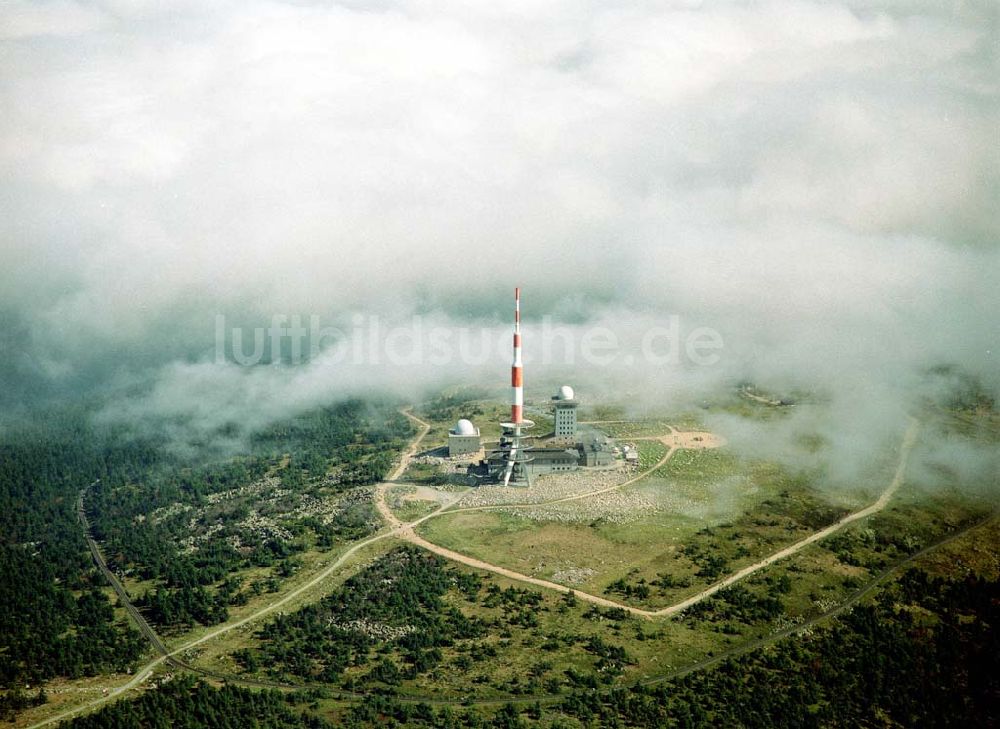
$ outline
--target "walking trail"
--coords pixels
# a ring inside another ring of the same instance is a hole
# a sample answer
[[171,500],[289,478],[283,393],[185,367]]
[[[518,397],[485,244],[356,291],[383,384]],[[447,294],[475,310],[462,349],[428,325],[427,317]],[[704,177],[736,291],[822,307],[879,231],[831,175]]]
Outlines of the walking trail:
[[[573,589],[557,583],[527,575],[459,553],[428,541],[415,532],[415,527],[427,520],[448,513],[499,508],[491,506],[450,509],[457,498],[444,503],[433,512],[409,523],[400,522],[385,502],[386,489],[402,477],[431,425],[405,409],[402,413],[418,425],[419,431],[387,480],[375,488],[375,505],[390,529],[357,542],[308,581],[244,618],[223,625],[154,658],[136,671],[131,679],[102,696],[32,724],[28,729],[33,729],[62,721],[95,708],[141,685],[151,676],[154,669],[166,660],[269,614],[326,581],[362,548],[387,537],[397,537],[445,558],[478,569],[495,573],[514,580],[565,593],[571,592],[581,599],[598,605],[623,609],[635,615],[651,618],[673,615],[760,570],[803,549],[853,522],[875,514],[884,508],[903,482],[908,457],[919,431],[919,422],[912,419],[901,446],[899,461],[893,479],[877,500],[867,507],[846,516],[837,522],[735,573],[680,602],[657,610],[646,610]],[[673,429],[670,434],[654,438],[635,438],[660,440],[668,449],[667,453],[651,468],[626,481],[604,489],[561,498],[542,503],[557,503],[590,497],[634,483],[662,465],[679,449],[716,447],[724,442],[712,433],[679,432]],[[502,508],[523,506],[509,503]]]
[[[379,512],[392,530],[391,534],[445,558],[478,569],[492,572],[514,580],[565,593],[572,592],[579,598],[600,606],[620,608],[639,616],[650,618],[671,616],[780,560],[784,559],[856,521],[870,516],[882,510],[903,482],[908,457],[921,425],[912,418],[900,448],[900,456],[893,479],[875,502],[860,510],[849,514],[838,521],[736,572],[681,601],[657,610],[647,610],[570,588],[564,585],[528,575],[460,553],[429,541],[415,532],[415,527],[427,520],[443,514],[499,508],[510,508],[515,505],[474,507],[448,510],[449,504],[444,504],[435,511],[415,521],[404,523],[397,518],[385,501],[385,491],[390,484],[382,483],[377,487],[375,502]],[[656,438],[668,446],[668,452],[651,470],[659,469],[679,448],[712,447],[721,444],[721,440],[709,433],[680,433],[673,431],[669,435]],[[398,479],[404,472],[421,439],[428,432],[430,425],[407,410],[403,413],[421,427],[420,433],[393,473],[393,480]],[[647,470],[634,478],[608,488],[553,500],[542,504],[570,501],[589,497],[628,485],[647,475]]]

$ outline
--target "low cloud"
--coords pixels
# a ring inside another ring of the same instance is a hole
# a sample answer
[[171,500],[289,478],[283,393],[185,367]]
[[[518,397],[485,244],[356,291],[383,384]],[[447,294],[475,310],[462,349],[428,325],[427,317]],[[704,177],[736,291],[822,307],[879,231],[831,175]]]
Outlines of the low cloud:
[[[246,367],[216,362],[215,317],[251,332],[279,316],[311,316],[346,328],[358,314],[409,327],[417,314],[438,327],[483,328],[503,338],[513,285],[523,286],[526,324],[540,327],[543,315],[578,332],[606,326],[622,340],[622,358],[603,366],[536,362],[528,371],[528,387],[572,379],[596,396],[671,403],[747,378],[777,388],[815,389],[833,398],[827,423],[814,425],[852,455],[890,434],[919,396],[927,368],[952,363],[1000,394],[995,313],[1000,310],[1000,163],[995,11],[987,2],[944,8],[935,3],[670,3],[654,6],[573,5],[468,7],[464,4],[271,2],[157,4],[106,2],[6,3],[0,11],[0,101],[6,111],[0,123],[0,310],[3,322],[5,398],[11,405],[98,388],[142,392],[112,409],[122,417],[170,416],[209,434],[229,420],[252,426],[343,395],[385,391],[412,398],[450,381],[503,382],[503,362],[346,366],[323,354],[307,365]],[[666,365],[641,356],[642,334],[672,318],[717,332],[725,344],[714,366]]]

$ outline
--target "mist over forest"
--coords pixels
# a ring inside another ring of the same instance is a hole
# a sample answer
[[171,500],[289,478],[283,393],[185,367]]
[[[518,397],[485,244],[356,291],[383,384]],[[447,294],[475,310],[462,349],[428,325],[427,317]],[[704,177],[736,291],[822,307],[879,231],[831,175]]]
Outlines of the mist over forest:
[[[829,463],[853,463],[899,436],[915,406],[929,397],[949,400],[972,388],[978,397],[1000,397],[996,315],[1000,308],[997,9],[993,3],[845,2],[593,4],[469,8],[463,4],[271,2],[235,3],[10,2],[2,8],[0,195],[0,397],[9,423],[40,405],[93,398],[95,419],[142,428],[167,419],[178,441],[210,439],[227,426],[248,433],[311,407],[360,394],[415,399],[459,383],[503,388],[514,285],[523,287],[528,397],[543,398],[563,380],[592,402],[684,409],[744,381],[780,394],[809,392],[815,403],[768,430],[768,455],[794,459],[793,439],[806,428],[823,435]],[[234,327],[251,353],[255,329],[290,325],[295,317],[308,332],[296,357],[288,336],[249,366],[234,358]],[[977,473],[997,472],[996,455],[942,447],[941,458]],[[687,336],[700,328],[719,338],[710,364],[698,364],[682,350]],[[396,330],[398,357],[371,357],[359,340]],[[722,419],[714,423],[747,448],[765,426]],[[617,343],[599,363],[577,349],[598,329]],[[573,341],[571,362],[557,340],[548,359],[540,351],[553,327]],[[461,350],[458,331],[490,342],[482,357]],[[679,328],[681,350],[666,358],[671,325]],[[657,330],[656,357],[648,357],[642,342]]]
[[2,0],[0,17],[0,723],[20,728],[125,726],[572,729],[612,727],[1000,726],[1000,4],[994,0],[738,0],[430,2],[423,0]]

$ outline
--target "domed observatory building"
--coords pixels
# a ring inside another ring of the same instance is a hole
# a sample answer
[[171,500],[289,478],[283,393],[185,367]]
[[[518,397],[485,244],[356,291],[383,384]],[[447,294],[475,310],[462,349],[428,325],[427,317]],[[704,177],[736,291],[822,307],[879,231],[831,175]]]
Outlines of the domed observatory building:
[[477,454],[481,447],[480,431],[469,419],[459,419],[454,428],[449,431],[448,442],[448,453],[449,457]]
[[568,385],[563,385],[553,397],[554,405],[554,438],[565,442],[575,442],[577,435],[577,402],[573,388]]

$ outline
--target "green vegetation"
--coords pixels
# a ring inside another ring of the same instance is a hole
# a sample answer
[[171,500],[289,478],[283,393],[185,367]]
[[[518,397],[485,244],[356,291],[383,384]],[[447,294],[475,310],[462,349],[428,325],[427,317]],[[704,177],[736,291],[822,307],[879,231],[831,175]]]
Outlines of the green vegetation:
[[451,480],[439,465],[431,463],[410,463],[407,468],[401,480],[411,483],[421,484],[425,484],[433,486],[443,486],[451,483]]
[[662,442],[654,440],[637,441],[635,445],[639,455],[639,469],[644,471],[650,469],[666,455],[668,448]]
[[313,548],[324,549],[369,535],[379,522],[365,486],[383,478],[410,427],[404,417],[387,408],[380,410],[356,400],[327,408],[321,408],[270,428],[252,438],[251,453],[225,461],[188,467],[174,463],[124,484],[98,483],[87,503],[95,538],[102,543],[109,565],[144,584],[135,601],[155,624],[166,627],[188,627],[196,623],[211,625],[225,620],[231,605],[243,604],[259,585],[243,590],[233,573],[265,566],[278,578],[290,575],[289,558]]
[[[355,727],[548,727],[579,728],[591,726],[659,727],[710,726],[775,727],[830,726],[994,726],[999,719],[1000,635],[992,628],[1000,617],[1000,581],[994,578],[943,579],[914,568],[878,592],[873,601],[858,606],[829,625],[741,654],[725,657],[718,663],[686,675],[626,687],[608,686],[606,677],[633,659],[628,649],[598,636],[579,641],[580,648],[594,660],[592,670],[566,669],[552,687],[564,686],[561,697],[539,683],[539,697],[527,693],[525,701],[494,706],[435,706],[389,693],[348,704],[327,698],[321,689],[295,693],[259,692],[228,686],[216,689],[183,677],[132,700],[120,702],[72,722],[70,727],[149,726],[220,727],[228,726],[321,727],[331,723]],[[380,682],[391,683],[402,677],[385,658],[371,670]],[[543,659],[526,676],[552,675],[551,663]],[[532,591],[512,592],[514,603],[530,607]],[[488,592],[488,598],[503,604],[506,590]],[[577,609],[571,596],[559,599],[569,611]],[[607,620],[596,607],[589,611]],[[566,643],[552,637],[557,647]]]
[[739,473],[745,466],[736,455],[723,449],[682,450],[677,450],[668,461],[653,472],[651,476],[669,479],[679,486],[699,486],[709,483],[714,483]]
[[896,725],[901,726],[993,726],[1000,718],[1000,682],[998,678],[1000,638],[992,626],[1000,616],[1000,581],[977,579],[948,581],[929,577],[925,572],[913,570],[880,595],[876,604],[857,607],[832,628],[820,630],[812,638],[791,637],[769,650],[760,650],[723,663],[718,667],[631,692],[613,691],[602,694],[576,694],[561,703],[559,709],[581,721],[642,726],[713,725],[759,727]]
[[20,689],[14,689],[0,694],[0,721],[13,721],[17,714],[27,709],[45,704],[48,700],[47,694],[42,687],[33,695]]
[[[920,562],[923,568],[871,592],[863,592],[922,548],[985,518],[992,501],[967,494],[968,478],[930,458],[883,510],[689,607],[671,619],[644,620],[619,607],[606,607],[447,562],[433,554],[386,538],[356,552],[338,580],[286,604],[250,630],[234,630],[184,654],[185,660],[221,675],[297,685],[286,694],[211,687],[180,675],[162,685],[76,722],[77,726],[375,726],[484,727],[696,726],[989,725],[996,722],[996,618],[1000,602],[995,555],[1000,526],[996,519]],[[224,460],[180,458],[157,441],[117,433],[94,439],[84,417],[74,427],[46,428],[4,443],[0,468],[4,483],[0,562],[5,590],[0,592],[0,665],[7,690],[0,693],[0,718],[10,718],[49,699],[39,681],[135,669],[143,648],[91,566],[72,507],[80,487],[99,478],[85,502],[105,552],[150,621],[172,633],[194,627],[177,645],[233,612],[238,618],[268,603],[265,593],[304,583],[331,557],[378,526],[368,483],[381,477],[412,428],[390,408],[347,403],[313,412],[254,437],[245,453]],[[653,608],[673,603],[834,521],[869,494],[831,495],[816,489],[818,475],[739,458],[723,450],[679,451],[652,474],[605,497],[638,506],[635,519],[558,522],[525,517],[531,510],[460,512],[425,521],[421,532],[446,547],[629,604]],[[390,487],[389,504],[403,519],[414,520],[436,506],[422,484]],[[659,441],[637,441],[643,468],[651,468],[667,450]],[[894,466],[889,455],[873,467],[871,489],[884,484]],[[430,484],[438,469],[416,463],[408,472]],[[954,573],[956,563],[965,571],[960,581],[930,575]],[[708,662],[710,667],[680,676],[677,670]],[[861,599],[857,606],[831,619],[841,605]],[[810,629],[773,643],[800,625]],[[759,640],[770,647],[746,653]]]
[[[826,501],[826,496],[813,487],[809,475],[792,473],[774,464],[743,460],[722,449],[680,450],[646,478],[619,491],[623,497],[636,495],[660,508],[637,512],[633,518],[617,522],[598,519],[589,524],[534,520],[515,512],[471,512],[440,515],[418,527],[421,534],[435,543],[533,575],[544,577],[595,594],[614,594],[637,606],[656,608],[682,598],[726,575],[840,518],[847,511]],[[646,468],[655,464],[667,450],[657,441],[636,441]],[[588,505],[588,498],[560,505],[566,512]],[[566,575],[576,576],[577,581],[567,581]]]
[[90,715],[74,719],[67,725],[73,729],[104,729],[108,727],[143,729],[147,727],[167,727],[189,729],[208,729],[227,727],[255,727],[261,729],[322,729],[333,726],[315,715],[293,711],[288,700],[279,691],[255,691],[232,686],[213,688],[190,677],[181,676],[133,700],[117,702]]
[[427,497],[434,494],[418,493],[416,487],[398,485],[390,488],[386,495],[388,505],[394,514],[401,520],[405,522],[413,521],[434,511],[440,506],[440,501]]
[[[1000,615],[1000,582],[995,578],[943,579],[912,569],[878,593],[875,600],[848,611],[830,625],[745,653],[724,657],[716,664],[680,677],[609,687],[607,680],[634,659],[628,649],[596,636],[579,643],[595,660],[592,670],[565,669],[560,680],[547,682],[539,696],[528,694],[525,701],[491,707],[435,708],[425,703],[404,701],[391,695],[376,696],[348,708],[320,702],[319,714],[351,726],[473,727],[702,726],[788,727],[811,726],[993,726],[999,718],[997,701],[1000,639],[992,627]],[[715,602],[724,609],[752,620],[769,609],[738,590]],[[593,607],[586,612],[596,620],[608,620],[608,611]],[[539,663],[537,674],[551,674],[550,663]],[[777,595],[784,594],[787,584],[775,584],[771,589]],[[562,600],[569,611],[576,608],[572,596]],[[548,689],[562,687],[562,699]],[[567,644],[553,637],[555,646]]]
[[[442,596],[453,587],[472,597],[479,592],[479,579],[473,575],[445,569],[444,560],[411,547],[400,547],[381,558],[318,602],[267,623],[259,632],[261,643],[258,650],[245,650],[235,657],[247,671],[257,671],[263,666],[275,678],[290,675],[329,682],[337,680],[347,668],[367,666],[372,649],[379,649],[382,655],[366,673],[366,680],[395,685],[405,676],[412,677],[431,668],[441,660],[440,648],[482,635],[484,628],[480,621],[468,618],[442,601]],[[384,650],[390,646],[396,651],[395,659]]]
[[[0,687],[12,690],[0,694],[0,711],[5,717],[45,700],[45,694],[12,689],[56,677],[75,678],[134,669],[147,645],[129,625],[124,610],[109,600],[110,591],[92,562],[75,509],[78,492],[91,483],[86,504],[92,525],[112,568],[126,572],[126,585],[143,587],[133,595],[150,620],[163,626],[219,623],[230,608],[276,586],[296,569],[295,554],[306,549],[323,549],[367,535],[378,522],[366,484],[381,477],[410,429],[409,422],[388,406],[351,402],[331,408],[323,408],[255,435],[250,452],[218,463],[209,449],[182,458],[172,450],[164,434],[136,434],[123,427],[97,426],[90,420],[94,405],[40,412],[30,420],[5,428],[0,446],[0,662]],[[268,534],[235,527],[256,508],[286,533]],[[273,573],[269,579],[256,578],[249,584],[235,571],[247,566],[258,576],[262,565]],[[272,494],[274,501],[257,507],[252,501]],[[269,491],[252,488],[267,479]]]
[[602,423],[596,426],[613,438],[625,440],[632,438],[661,436],[669,433],[672,426],[685,430],[698,430],[702,429],[698,421],[692,418],[685,418],[685,424],[681,425],[676,419],[655,419],[625,422],[616,422]]
[[425,404],[420,408],[420,414],[432,420],[455,423],[459,418],[470,418],[483,415],[485,412],[484,405],[491,403],[486,399],[489,393],[485,390],[480,388],[463,388],[443,393]]
[[[510,406],[497,400],[483,398],[485,393],[473,390],[464,390],[440,396],[422,405],[415,410],[415,414],[429,422],[431,426],[423,444],[426,449],[447,445],[448,432],[460,418],[468,418],[479,428],[484,442],[491,440],[495,443],[500,434],[499,422],[508,420],[510,415]],[[526,410],[526,416],[536,423],[531,434],[538,436],[551,432],[554,426],[550,411],[550,403],[540,400],[534,407],[530,398]]]
[[[84,415],[77,411],[46,413],[18,430],[8,430],[0,447],[0,661],[0,687],[36,682],[56,676],[76,677],[126,669],[138,660],[143,644],[139,636],[112,607],[101,587],[101,579],[93,566],[76,517],[75,502],[78,488],[97,478],[119,483],[159,460],[154,448],[145,442],[129,439],[117,432],[88,434]],[[21,703],[15,695],[5,702],[9,710]]]
[[257,677],[328,683],[344,689],[428,693],[452,697],[456,701],[473,694],[486,697],[565,690],[596,671],[606,684],[633,670],[656,649],[652,643],[641,644],[636,652],[621,645],[627,631],[641,627],[622,610],[595,611],[571,596],[543,592],[454,566],[413,547],[399,547],[376,560],[319,602],[270,621],[257,632],[254,644],[236,650],[233,657],[246,672]]
[[615,404],[596,404],[589,407],[581,406],[579,416],[581,420],[592,421],[598,420],[600,421],[627,420],[627,412],[623,406]]

